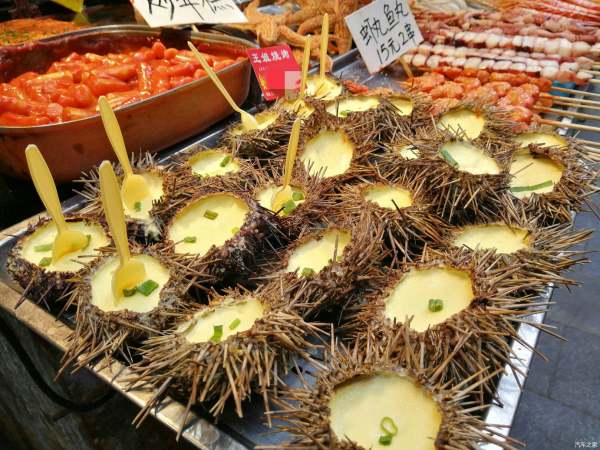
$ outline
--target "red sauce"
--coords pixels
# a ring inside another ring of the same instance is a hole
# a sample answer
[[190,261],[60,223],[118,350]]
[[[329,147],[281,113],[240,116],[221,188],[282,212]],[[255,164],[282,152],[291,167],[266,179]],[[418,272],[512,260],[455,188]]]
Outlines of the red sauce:
[[[143,47],[130,51],[100,55],[93,53],[78,54],[73,53],[53,63],[45,73],[26,72],[8,82],[0,84],[0,126],[32,126],[64,122],[84,118],[97,113],[97,100],[100,95],[105,95],[113,108],[139,101],[206,76],[190,50],[167,49],[161,41],[155,41],[151,48]],[[245,58],[240,56],[235,59],[230,55],[222,56],[202,53],[215,72]]]

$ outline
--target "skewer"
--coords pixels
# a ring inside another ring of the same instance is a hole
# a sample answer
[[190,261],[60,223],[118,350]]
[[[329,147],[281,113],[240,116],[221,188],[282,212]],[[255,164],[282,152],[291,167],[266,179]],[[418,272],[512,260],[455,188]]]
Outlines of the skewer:
[[585,69],[587,70],[583,70],[587,73],[589,73],[593,75],[600,75],[600,71],[591,70]]
[[566,93],[578,95],[582,95],[592,97],[600,98],[600,93],[596,93],[590,92],[571,89],[552,86],[551,91],[563,92]]
[[600,147],[600,142],[593,141],[582,139],[577,138],[575,139],[578,143],[583,144],[585,144],[589,146],[593,146]]
[[600,133],[600,128],[587,125],[568,123],[570,124],[566,124],[562,122],[552,120],[544,119],[538,119],[537,122],[541,124],[551,125],[557,128],[570,128],[578,130],[586,131],[590,131]]
[[534,109],[538,111],[544,112],[553,113],[557,115],[561,115],[566,117],[570,117],[583,119],[594,120],[598,120],[598,116],[582,113],[547,107],[541,106],[535,106]]
[[599,155],[600,157],[600,149],[596,148],[595,148],[584,146],[583,149],[585,151],[595,155]]
[[585,109],[594,110],[599,110],[600,112],[600,103],[596,105],[598,106],[593,106],[586,104],[581,104],[572,102],[568,102],[559,100],[554,100],[553,103],[555,105],[571,107],[580,107]]
[[541,96],[550,98],[554,101],[558,101],[571,103],[574,106],[591,105],[596,106],[600,106],[600,101],[592,100],[581,99],[568,97],[557,96],[549,95],[551,94],[542,93]]
[[600,80],[596,79],[595,79],[591,78],[593,79],[588,80],[589,83],[594,84],[600,84]]

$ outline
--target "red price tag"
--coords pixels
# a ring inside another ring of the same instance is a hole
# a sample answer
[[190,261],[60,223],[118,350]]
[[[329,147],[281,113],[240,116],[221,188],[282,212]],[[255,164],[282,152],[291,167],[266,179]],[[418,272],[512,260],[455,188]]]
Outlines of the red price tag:
[[269,101],[278,98],[284,97],[287,92],[298,90],[300,85],[301,71],[300,67],[293,57],[291,48],[287,45],[277,45],[277,46],[255,49],[248,49],[247,53],[265,99]]

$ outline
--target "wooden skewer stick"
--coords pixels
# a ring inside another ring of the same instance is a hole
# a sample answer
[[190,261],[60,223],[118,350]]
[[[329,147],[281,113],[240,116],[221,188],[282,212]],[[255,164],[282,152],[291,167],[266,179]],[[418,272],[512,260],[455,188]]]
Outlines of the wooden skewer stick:
[[568,97],[549,95],[551,94],[542,93],[541,96],[552,99],[553,101],[557,101],[568,102],[573,104],[577,106],[584,105],[589,105],[600,106],[600,101],[596,100],[583,99]]
[[600,149],[586,146],[583,147],[584,151],[594,154],[596,154],[600,155]]
[[588,101],[577,99],[558,97],[546,97],[551,99],[553,104],[556,104],[565,106],[578,107],[590,109],[600,109],[600,102],[592,101]]
[[589,83],[594,84],[600,84],[600,80],[592,78],[593,79],[588,80]]
[[600,104],[596,106],[593,106],[585,104],[579,104],[575,103],[565,102],[559,100],[555,100],[554,102],[553,100],[553,105],[565,106],[570,107],[580,107],[586,109],[592,110],[596,110],[600,111]]
[[536,121],[541,124],[551,125],[557,128],[570,128],[578,130],[596,132],[600,133],[600,128],[586,125],[569,123],[571,124],[566,124],[562,122],[551,120],[544,119],[540,119]]
[[588,69],[584,70],[584,71],[593,75],[600,75],[600,71],[591,70],[587,70]]
[[590,92],[571,89],[566,88],[556,87],[552,86],[551,91],[563,92],[566,93],[585,96],[592,97],[600,98],[600,93],[596,93]]
[[589,114],[576,112],[553,108],[540,106],[535,106],[534,109],[538,111],[552,113],[561,116],[577,118],[583,119],[594,120],[598,120],[598,116]]
[[577,138],[575,139],[578,143],[583,144],[590,146],[593,146],[600,147],[600,142],[593,141],[582,139]]

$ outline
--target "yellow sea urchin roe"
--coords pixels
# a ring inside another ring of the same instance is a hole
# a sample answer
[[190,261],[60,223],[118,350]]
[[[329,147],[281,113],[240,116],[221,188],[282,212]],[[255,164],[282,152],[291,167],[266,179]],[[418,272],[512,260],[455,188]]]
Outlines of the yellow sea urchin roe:
[[240,168],[236,159],[232,157],[229,153],[217,150],[205,150],[207,151],[202,151],[191,157],[188,161],[189,164],[193,173],[200,176],[205,177],[220,176],[229,173],[234,173],[239,172]]
[[462,137],[463,133],[468,139],[474,139],[478,137],[483,130],[485,123],[485,118],[481,115],[467,109],[456,109],[443,114],[439,120],[437,126],[440,129],[444,129],[458,137]]
[[363,190],[363,197],[368,201],[374,202],[379,206],[383,208],[395,210],[396,207],[401,208],[412,206],[413,202],[412,195],[410,191],[404,188],[398,187],[391,185],[378,184],[369,187]]
[[307,78],[306,95],[314,97],[325,101],[334,99],[340,95],[342,91],[342,85],[336,80],[330,77],[326,76],[323,81],[322,81],[318,75],[312,75]]
[[489,224],[469,225],[461,228],[459,232],[455,235],[452,245],[459,247],[464,246],[474,250],[479,249],[483,250],[494,249],[499,253],[506,254],[510,254],[529,247],[529,234],[528,230],[517,227],[510,227],[506,224],[499,223],[495,224]]
[[[563,167],[546,156],[535,154],[535,155],[525,148],[514,153],[509,172],[513,176],[510,182],[511,193],[518,198],[526,198],[535,193],[539,194],[552,192],[555,184],[559,182],[562,176],[563,171]],[[539,188],[533,189],[520,190],[523,188],[534,187],[542,184],[550,180],[552,184],[540,186]]]
[[285,272],[293,272],[298,270],[299,275],[305,269],[310,269],[317,273],[330,264],[333,259],[337,241],[337,249],[336,256],[342,257],[344,248],[350,243],[351,239],[350,233],[342,230],[335,229],[331,229],[323,233],[320,238],[315,238],[300,245],[294,250],[289,259]]
[[206,310],[201,311],[195,314],[193,321],[182,324],[179,328],[179,332],[183,332],[187,342],[196,343],[208,342],[215,336],[214,340],[217,340],[215,334],[215,326],[221,326],[222,330],[218,342],[225,340],[230,336],[250,329],[256,321],[264,316],[264,308],[261,302],[257,299],[250,297],[234,300],[227,299],[217,305]]
[[[481,149],[467,142],[461,141],[446,142],[440,149],[440,154],[452,166],[454,160],[457,164],[456,169],[460,171],[470,173],[476,175],[482,175],[487,174],[494,175],[500,173],[500,168],[498,164],[493,158],[489,156]],[[449,154],[451,159],[446,156]]]
[[[83,265],[99,255],[99,248],[107,246],[110,242],[103,229],[99,224],[92,222],[79,221],[75,222],[68,222],[69,229],[83,233],[90,236],[90,242],[87,247],[78,251],[67,254],[56,262],[44,265],[44,269],[48,271],[69,272],[76,272],[82,269]],[[57,229],[54,222],[52,221],[39,227],[30,235],[24,239],[21,257],[33,264],[39,265],[42,258],[52,258],[52,245],[57,235]]]
[[[438,405],[429,393],[414,380],[396,373],[384,372],[354,379],[335,388],[329,403],[331,429],[340,440],[348,439],[358,444],[363,448],[378,450],[434,450],[436,440],[442,421],[442,415]],[[397,433],[388,445],[379,444],[379,439],[384,433],[381,427],[381,422],[384,417],[389,417],[398,429]]]
[[117,302],[115,300],[112,288],[112,281],[114,273],[119,265],[119,259],[116,257],[112,257],[102,264],[93,274],[91,278],[91,303],[104,312],[126,310],[141,313],[148,312],[157,307],[160,301],[160,292],[169,280],[170,274],[168,268],[158,260],[148,255],[133,255],[132,258],[143,263],[146,273],[146,280],[152,280],[158,284],[158,287],[147,296],[137,291],[134,295],[127,297],[120,297]]
[[351,164],[354,152],[354,145],[343,131],[336,131],[324,130],[307,142],[300,156],[300,159],[306,169],[311,175],[315,175],[319,174],[324,177],[330,177],[342,174],[348,170]]
[[[256,199],[261,206],[271,211],[273,196],[276,190],[281,188],[281,186],[270,185],[261,191],[256,195]],[[297,198],[293,200],[296,206],[297,206],[305,201],[305,193],[299,188],[291,185],[293,195]]]
[[[184,254],[188,253],[203,256],[214,246],[218,247],[222,245],[235,234],[233,230],[239,230],[244,224],[249,208],[244,201],[230,194],[222,193],[209,195],[201,198],[192,203],[179,212],[169,228],[168,233],[169,239],[176,243],[175,248],[176,253]],[[195,238],[192,243],[183,240],[191,241],[191,237]]]
[[378,98],[371,96],[358,95],[340,99],[342,100],[329,102],[325,108],[328,113],[338,117],[345,117],[352,112],[361,112],[376,108],[379,106],[380,102]]
[[389,99],[391,104],[395,106],[397,110],[397,114],[401,116],[407,116],[411,114],[414,108],[414,102],[407,98],[397,97],[393,97]]
[[246,132],[254,130],[261,130],[265,129],[274,123],[277,119],[279,115],[276,111],[272,110],[267,110],[260,113],[254,115],[255,118],[259,126],[252,128],[245,128],[241,123],[236,126],[232,129],[232,133],[236,135],[240,135]]
[[530,133],[526,133],[516,136],[515,141],[522,147],[528,147],[531,143],[542,147],[554,147],[552,146],[564,147],[568,145],[566,140],[562,137],[558,135],[553,133],[532,132]]
[[405,144],[407,145],[398,146],[394,148],[394,152],[398,153],[400,157],[401,157],[407,160],[412,160],[420,158],[420,153],[418,149],[414,146],[410,144]]
[[[411,328],[418,332],[424,331],[429,327],[443,322],[450,317],[468,307],[474,297],[471,278],[469,273],[449,267],[444,266],[424,269],[413,269],[406,273],[397,284],[385,302],[385,315],[388,319],[403,323],[408,318],[413,317]],[[429,299],[439,299],[443,301],[443,307],[441,311],[433,312],[429,309]]]
[[149,189],[150,195],[141,200],[138,205],[133,208],[130,208],[123,202],[124,212],[129,218],[141,220],[149,220],[153,201],[158,200],[163,196],[163,179],[158,173],[143,172],[145,173],[138,173],[145,179]]
[[314,112],[314,108],[298,97],[297,99],[291,100],[283,100],[280,104],[281,108],[286,111],[297,115],[302,118],[306,118],[310,116]]

